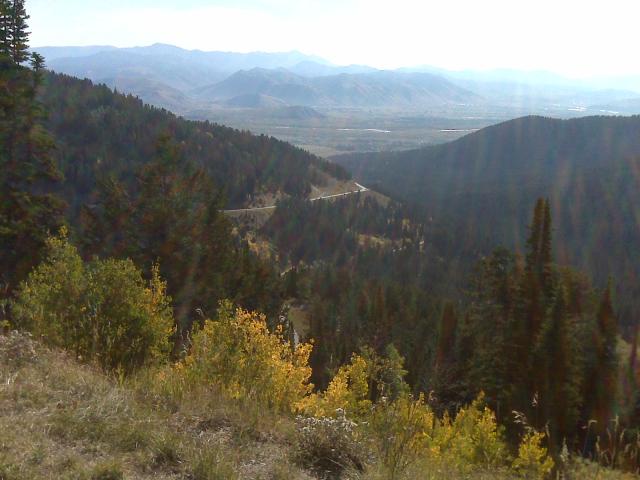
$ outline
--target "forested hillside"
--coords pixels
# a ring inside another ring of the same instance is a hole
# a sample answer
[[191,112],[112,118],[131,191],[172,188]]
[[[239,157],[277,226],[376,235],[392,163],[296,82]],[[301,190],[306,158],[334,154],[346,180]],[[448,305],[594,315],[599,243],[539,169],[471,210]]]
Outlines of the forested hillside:
[[[50,478],[52,470],[62,478],[261,478],[376,479],[443,478],[597,478],[603,469],[615,479],[640,470],[638,336],[624,338],[619,332],[615,298],[610,283],[594,286],[589,276],[558,261],[554,231],[563,227],[550,200],[530,199],[532,214],[515,252],[501,247],[483,256],[473,241],[459,243],[460,223],[429,219],[423,211],[367,190],[308,198],[310,189],[349,175],[343,169],[280,141],[205,123],[189,122],[89,82],[45,73],[42,57],[29,52],[27,18],[23,0],[0,0],[0,79],[0,402],[1,411],[0,479]],[[246,210],[233,223],[223,209],[227,197],[238,206],[266,193],[278,200],[264,223],[248,221]],[[614,136],[625,124],[603,134],[621,153],[635,147]],[[562,152],[569,140],[550,145]],[[496,178],[514,182],[507,170]]]
[[258,136],[206,122],[186,121],[166,111],[144,105],[138,98],[115,93],[107,87],[94,85],[89,81],[61,75],[48,74],[40,98],[49,115],[46,126],[56,138],[57,147],[53,154],[66,179],[66,199],[74,206],[89,199],[98,178],[105,176],[113,176],[129,182],[136,168],[143,166],[153,156],[160,135],[169,134],[174,142],[183,145],[185,160],[203,168],[218,187],[224,189],[230,206],[239,206],[260,193],[281,191],[291,195],[304,197],[309,193],[311,184],[322,185],[325,180],[324,173],[341,178],[348,177],[342,169],[297,148],[273,138]]
[[541,196],[549,198],[556,219],[555,246],[559,260],[590,272],[601,286],[612,275],[623,306],[622,321],[630,328],[640,311],[633,300],[640,291],[638,245],[640,241],[637,216],[640,148],[640,116],[628,117],[591,117],[569,120],[560,120],[538,117],[526,117],[483,129],[454,142],[413,151],[350,155],[336,158],[337,162],[350,169],[360,181],[423,207],[425,217],[450,224],[458,233],[453,241],[457,248],[466,245],[487,253],[496,243],[511,247],[522,243],[525,237],[529,211],[535,199]]

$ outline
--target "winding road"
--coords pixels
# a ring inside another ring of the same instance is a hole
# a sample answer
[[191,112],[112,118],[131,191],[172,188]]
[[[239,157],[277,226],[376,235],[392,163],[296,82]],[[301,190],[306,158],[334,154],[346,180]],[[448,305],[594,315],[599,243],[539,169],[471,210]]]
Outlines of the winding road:
[[[349,195],[369,191],[369,189],[355,182],[355,186],[359,189],[356,190],[329,195],[325,195],[309,199],[312,201],[324,200],[327,199],[340,197]],[[223,210],[224,213],[232,214],[235,213],[244,213],[275,209],[277,205],[271,205],[273,206],[257,207],[242,209]]]

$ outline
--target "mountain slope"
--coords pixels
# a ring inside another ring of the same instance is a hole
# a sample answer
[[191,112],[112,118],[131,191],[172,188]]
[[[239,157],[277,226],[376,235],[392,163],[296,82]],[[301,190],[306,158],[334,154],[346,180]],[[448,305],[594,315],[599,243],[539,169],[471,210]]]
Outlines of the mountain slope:
[[[177,113],[184,113],[194,107],[192,100],[186,98],[191,90],[218,82],[240,69],[292,67],[304,62],[311,62],[315,65],[325,65],[324,60],[297,52],[269,53],[254,52],[245,54],[226,52],[206,52],[195,50],[186,50],[169,45],[155,44],[151,46],[119,49],[114,47],[45,47],[33,49],[45,57],[48,66],[51,70],[115,87],[138,96],[146,102],[156,106],[168,108]],[[185,99],[176,99],[181,94]],[[168,91],[175,92],[167,95]]]
[[329,75],[311,78],[297,75],[285,70],[252,69],[248,71],[240,71],[219,83],[197,90],[197,94],[200,99],[210,101],[222,101],[242,95],[265,95],[277,98],[287,103],[307,106],[362,107],[404,107],[411,108],[478,101],[479,97],[472,93],[454,85],[441,77],[425,73],[400,73],[384,71],[365,73]]
[[[455,243],[486,252],[497,242],[511,246],[524,243],[521,232],[525,232],[528,212],[538,196],[550,197],[557,231],[555,249],[560,262],[573,264],[589,271],[602,283],[611,274],[623,288],[619,294],[627,300],[640,292],[640,251],[640,220],[637,207],[640,203],[640,116],[629,117],[589,117],[564,121],[539,117],[526,117],[489,127],[451,143],[405,152],[349,155],[335,158],[338,163],[350,169],[358,180],[398,197],[422,205],[429,216],[450,223],[456,230]],[[636,314],[626,313],[627,322]]]
[[331,176],[348,178],[344,170],[287,143],[265,136],[259,136],[206,122],[186,121],[166,111],[143,105],[139,99],[115,93],[105,86],[95,86],[91,82],[60,75],[50,74],[41,98],[50,114],[47,126],[57,141],[56,159],[65,176],[65,199],[76,206],[89,199],[98,179],[105,175],[114,175],[125,180],[130,179],[137,168],[147,162],[154,153],[159,137],[168,132],[182,148],[186,159],[204,167],[219,188],[225,190],[230,206],[241,206],[258,194],[281,192],[293,196],[306,196],[311,190],[311,184],[322,184]]
[[[146,64],[152,64],[159,68],[168,60],[181,63],[190,69],[204,68],[209,69],[225,76],[242,69],[263,68],[283,68],[292,67],[305,62],[309,62],[319,65],[327,65],[327,62],[320,58],[303,54],[295,51],[276,53],[257,52],[243,53],[213,51],[187,50],[170,45],[162,44],[155,44],[147,47],[118,48],[106,46],[76,47],[40,47],[32,49],[44,55],[52,69],[59,69],[64,73],[71,73],[61,69],[63,67],[93,73],[91,69],[101,59],[119,58],[123,61],[132,60],[140,60],[144,56]],[[181,72],[173,72],[174,75],[168,74],[163,80],[170,81],[173,76]],[[104,67],[110,68],[117,67],[117,63],[112,65],[108,63]],[[117,54],[117,57],[107,57],[105,53]]]
[[6,336],[0,333],[0,377],[5,385],[0,391],[0,430],[3,436],[3,447],[0,453],[0,479],[19,479],[73,478],[78,479],[160,479],[164,480],[225,478],[231,479],[280,478],[307,480],[315,478],[290,460],[295,427],[292,419],[260,410],[257,405],[246,404],[241,407],[223,395],[209,392],[180,403],[179,409],[167,409],[159,398],[150,393],[149,387],[158,381],[151,371],[136,381],[117,382],[113,375],[107,375],[95,368],[79,364],[75,355],[46,348],[25,333],[12,332]]

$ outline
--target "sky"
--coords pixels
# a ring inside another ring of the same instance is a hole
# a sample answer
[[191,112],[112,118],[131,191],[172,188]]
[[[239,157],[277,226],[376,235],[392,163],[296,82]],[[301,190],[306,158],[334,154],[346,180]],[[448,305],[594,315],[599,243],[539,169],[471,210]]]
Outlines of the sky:
[[506,68],[524,70],[547,70],[571,77],[640,75],[637,24],[640,17],[640,0],[630,0],[408,0],[27,0],[33,46],[112,45],[122,47],[167,43],[189,49],[247,52],[252,51],[297,51],[322,57],[338,65],[363,64],[386,69],[408,66],[429,65],[456,70]]

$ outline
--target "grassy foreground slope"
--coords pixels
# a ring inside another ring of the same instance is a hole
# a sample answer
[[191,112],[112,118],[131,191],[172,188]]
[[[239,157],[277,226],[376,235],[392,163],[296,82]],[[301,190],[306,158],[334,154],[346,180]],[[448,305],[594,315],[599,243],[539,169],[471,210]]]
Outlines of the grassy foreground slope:
[[[66,353],[44,347],[27,334],[12,332],[0,336],[0,480],[53,478],[99,480],[122,479],[301,479],[324,478],[382,479],[390,478],[372,463],[361,472],[346,471],[339,477],[328,477],[307,471],[296,465],[300,444],[293,417],[268,412],[248,403],[240,403],[210,392],[186,396],[177,403],[162,403],[154,393],[149,378],[144,376],[126,380],[106,376],[95,368],[83,365]],[[394,478],[457,479],[524,478],[502,470],[465,472],[441,465],[417,465],[406,474]],[[582,463],[574,466],[567,478],[594,479],[623,479],[635,476]]]
[[0,480],[53,478],[60,479],[190,479],[197,480],[242,478],[251,479],[305,479],[311,477],[288,461],[288,443],[292,422],[251,408],[235,406],[218,396],[195,397],[171,408],[158,408],[148,396],[142,380],[122,382],[107,377],[96,369],[81,365],[65,353],[48,349],[33,341],[30,336],[13,332],[7,336],[0,336]]

